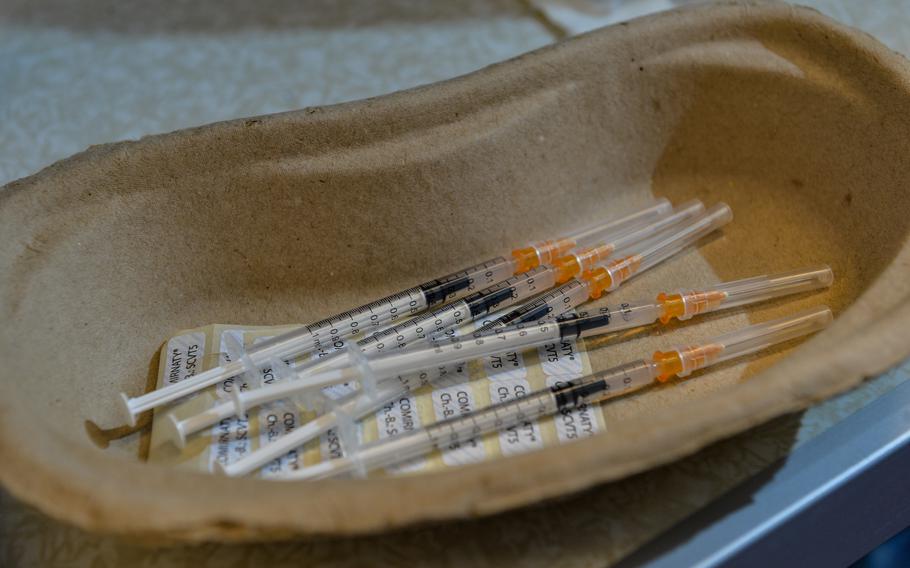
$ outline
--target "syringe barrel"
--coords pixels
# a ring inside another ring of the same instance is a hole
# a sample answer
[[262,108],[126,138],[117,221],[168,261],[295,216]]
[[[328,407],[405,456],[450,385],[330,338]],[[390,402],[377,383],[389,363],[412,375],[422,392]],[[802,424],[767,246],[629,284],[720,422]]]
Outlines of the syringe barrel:
[[[374,355],[364,362],[372,380],[383,382],[398,379],[404,386],[415,388],[437,377],[446,366],[504,351],[525,349],[559,339],[559,328],[554,322],[518,329],[504,329],[493,334],[476,334],[467,338],[435,343],[413,343],[400,349],[394,349],[383,354],[373,351]],[[360,378],[367,379],[358,374],[361,368],[351,357],[353,352],[343,351],[325,360],[293,370],[294,380],[234,394],[237,411],[241,412],[252,407],[291,396],[303,397],[300,402],[306,402],[307,393],[338,383]]]
[[315,479],[351,473],[360,468],[367,471],[395,465],[436,450],[455,449],[481,436],[584,405],[594,403],[650,384],[653,379],[653,364],[643,361],[637,361],[580,379],[576,379],[557,385],[551,389],[542,389],[521,397],[431,424],[425,427],[366,445],[332,464],[313,466],[288,475],[285,479]]
[[788,317],[752,326],[714,338],[701,344],[683,347],[672,351],[655,353],[652,361],[639,360],[557,385],[551,389],[536,391],[526,396],[426,426],[408,433],[368,444],[349,456],[307,467],[287,475],[282,479],[314,479],[348,473],[361,469],[370,470],[402,462],[436,449],[456,447],[481,435],[553,414],[559,411],[597,402],[647,386],[655,379],[662,380],[674,375],[684,376],[697,369],[757,351],[822,329],[833,319],[829,308],[819,307]]
[[454,328],[464,323],[481,317],[492,310],[504,308],[524,300],[555,285],[554,272],[550,266],[540,266],[525,272],[511,277],[499,283],[472,294],[463,299],[429,311],[391,327],[373,333],[359,341],[358,345],[367,357],[374,357],[406,348],[414,342]]
[[349,338],[360,338],[363,334],[378,330],[403,318],[414,316],[427,308],[463,297],[480,289],[491,286],[512,276],[512,262],[503,257],[496,257],[462,270],[425,283],[405,291],[274,337],[247,349],[247,355],[257,364],[273,358],[289,359],[306,352],[323,349],[329,350]]
[[482,333],[496,328],[525,323],[543,321],[571,310],[587,300],[589,295],[589,286],[587,282],[577,279],[573,279],[568,282],[549,292],[539,295],[538,297],[493,321],[486,324],[476,331]]
[[341,403],[337,410],[330,410],[297,428],[274,441],[246,454],[230,464],[221,467],[221,473],[232,476],[247,475],[288,452],[305,444],[338,425],[338,409],[357,421],[378,410],[384,405],[398,397],[407,394],[408,390],[404,385],[388,381],[377,386],[376,396],[372,398],[360,394]]
[[438,422],[421,429],[363,446],[357,453],[356,459],[368,470],[376,469],[403,462],[434,450],[454,449],[480,436],[517,425],[555,413],[558,409],[554,395],[551,390],[541,390],[520,398]]
[[655,352],[653,361],[659,365],[658,379],[664,381],[675,375],[684,377],[696,370],[738,357],[750,354],[768,347],[807,335],[823,329],[833,320],[833,314],[827,306],[820,306],[786,317],[755,325],[723,335],[699,344],[681,346],[666,352]]
[[402,351],[394,354],[370,360],[369,365],[376,378],[380,380],[388,379],[400,375],[465,361],[505,351],[521,350],[559,339],[559,327],[554,323],[544,323],[539,325],[500,329],[495,333],[475,334],[460,340],[442,342],[428,347]]
[[[412,316],[437,302],[464,296],[476,290],[477,286],[488,287],[511,276],[511,262],[502,257],[497,257],[399,293],[276,336],[251,346],[246,350],[245,359],[255,365],[265,364],[274,359],[288,360],[307,352],[344,344],[347,338],[358,337],[367,332],[378,329],[405,316]],[[139,402],[147,398],[154,401],[154,407],[184,396],[242,372],[252,370],[234,365],[225,365],[202,373],[199,380],[176,385],[172,388],[160,389],[138,398]]]
[[790,271],[738,280],[709,287],[699,290],[686,290],[671,294],[662,293],[657,300],[662,306],[661,322],[667,323],[673,316],[684,321],[696,315],[763,301],[782,296],[810,291],[830,286],[833,280],[833,273],[828,266],[820,265],[809,268]]
[[[502,257],[497,257],[466,269],[425,283],[417,287],[422,292],[425,299],[426,307],[432,307],[456,300],[476,291],[486,288],[504,280],[513,274],[514,266],[513,260]],[[415,312],[407,315],[415,315]]]
[[495,286],[473,295],[465,299],[471,319],[476,319],[495,311],[527,300],[535,295],[547,290],[556,285],[555,270],[549,266],[540,266],[517,275]]
[[[484,333],[479,332],[463,337],[446,337],[440,342],[415,344],[411,347],[371,359],[368,364],[371,375],[378,382],[377,389],[403,388],[410,391],[431,382],[442,382],[464,362],[499,353],[524,350],[560,340],[560,327],[554,322],[543,322],[532,325],[523,325],[498,328]],[[287,384],[274,385],[264,389],[257,389],[237,394],[235,398],[240,401],[238,410],[257,404],[302,393],[326,386],[327,381],[353,380],[354,375],[334,375],[326,372],[322,374],[309,375]],[[347,369],[351,373],[357,370]]]
[[459,271],[422,284],[410,289],[325,319],[264,341],[248,349],[247,354],[254,362],[259,363],[274,358],[288,359],[312,350],[330,349],[350,338],[358,338],[367,333],[376,331],[390,323],[394,323],[404,317],[410,317],[430,307],[466,296],[480,289],[486,288],[505,280],[511,275],[512,262],[504,257],[496,257]]
[[[387,443],[382,446],[365,447],[361,452],[360,460],[368,460],[371,467],[380,467],[425,453],[429,446],[442,449],[446,443],[459,444],[483,434],[581,405],[594,403],[647,386],[659,375],[660,365],[656,362],[640,360],[579,379],[570,381],[549,391],[538,391],[525,397],[428,426],[422,432],[424,439],[420,439],[421,431],[413,434],[414,439],[392,448]],[[792,316],[748,327],[738,331],[722,335],[701,345],[711,353],[713,346],[720,346],[716,355],[700,362],[697,369],[758,351],[773,345],[812,333],[825,327],[833,318],[827,307],[808,310]]]
[[638,360],[586,376],[579,379],[573,379],[564,383],[556,385],[553,390],[559,411],[600,402],[650,385],[655,380],[655,365],[649,361]]
[[648,325],[656,321],[662,312],[657,304],[646,302],[635,302],[602,307],[592,312],[559,316],[556,321],[560,328],[562,338],[581,338]]
[[[511,277],[466,297],[387,328],[370,334],[356,343],[366,357],[375,357],[406,348],[414,342],[445,331],[486,314],[491,310],[510,306],[554,285],[554,270],[548,266],[541,266]],[[329,351],[323,359],[300,367],[297,374],[298,378],[330,369],[351,365],[343,350],[346,342],[338,340],[334,345],[335,351]]]

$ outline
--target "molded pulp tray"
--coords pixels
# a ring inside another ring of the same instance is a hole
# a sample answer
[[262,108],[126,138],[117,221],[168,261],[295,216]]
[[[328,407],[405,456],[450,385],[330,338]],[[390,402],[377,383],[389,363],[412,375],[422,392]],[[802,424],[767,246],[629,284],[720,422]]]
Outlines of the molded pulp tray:
[[[910,69],[904,60],[861,33],[847,29],[811,11],[783,5],[730,4],[679,10],[599,30],[457,79],[366,101],[223,123],[94,148],[6,186],[0,194],[0,374],[0,479],[13,494],[51,515],[91,530],[162,539],[249,539],[372,532],[422,522],[484,515],[571,493],[669,462],[725,437],[856,385],[910,354],[910,274],[907,249],[910,159]],[[216,322],[271,324],[310,321],[506,250],[511,245],[646,202],[652,196],[729,202],[737,218],[720,236],[632,283],[617,298],[827,262],[837,275],[831,292],[712,318],[591,355],[597,367],[648,354],[654,346],[700,337],[825,302],[838,314],[833,327],[804,343],[612,404],[607,434],[577,443],[422,477],[300,483],[221,478],[144,464],[137,460],[142,434],[122,435],[115,399],[121,389],[137,395],[155,374],[159,343],[176,330]]]

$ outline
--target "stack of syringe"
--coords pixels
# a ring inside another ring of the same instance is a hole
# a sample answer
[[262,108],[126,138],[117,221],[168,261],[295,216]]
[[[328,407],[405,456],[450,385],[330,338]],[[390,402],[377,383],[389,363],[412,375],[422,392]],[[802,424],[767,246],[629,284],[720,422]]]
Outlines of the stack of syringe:
[[[606,291],[614,290],[633,274],[649,269],[730,221],[731,215],[728,206],[721,204],[713,207],[710,211],[656,239],[646,241],[630,254],[624,254],[618,261],[608,260],[590,264],[586,272],[551,292],[547,292],[507,314],[480,328],[480,332],[508,325],[542,320],[568,311],[590,299],[597,299]],[[236,411],[241,412],[258,405],[320,389],[338,383],[358,379],[366,390],[376,384],[365,371],[363,352],[357,349],[347,349],[331,360],[330,365],[319,365],[297,369],[289,372],[291,380],[242,393],[236,392]],[[432,375],[421,374],[417,380],[427,382]],[[633,271],[628,259],[637,258]]]
[[[733,213],[722,203],[707,210],[696,200],[673,209],[665,199],[650,206],[617,219],[606,220],[553,239],[531,243],[513,250],[510,258],[496,258],[247,347],[236,346],[229,362],[133,399],[121,394],[124,411],[131,425],[142,412],[178,401],[230,378],[272,369],[278,381],[264,387],[233,390],[230,398],[205,411],[179,419],[173,412],[162,416],[168,438],[181,447],[188,437],[232,416],[273,401],[289,400],[321,414],[268,444],[231,463],[216,465],[227,475],[246,475],[332,429],[341,431],[345,458],[294,472],[289,478],[302,479],[356,472],[392,464],[388,453],[412,456],[438,448],[440,428],[462,440],[507,425],[496,405],[476,413],[471,428],[449,421],[388,441],[393,445],[372,444],[359,449],[352,425],[391,401],[421,386],[443,381],[448,369],[482,357],[529,348],[569,338],[582,338],[692,316],[830,285],[832,274],[827,267],[749,278],[699,290],[660,294],[656,300],[602,308],[591,315],[566,315],[582,304],[619,288],[625,281],[652,268],[730,222]],[[719,338],[700,351],[675,351],[685,364],[680,373],[688,374],[696,352],[709,364],[744,353],[739,343]],[[548,390],[531,395],[545,414],[562,408],[577,395]],[[644,370],[630,384],[636,387],[661,376],[668,367],[656,359],[650,363],[637,362]],[[824,317],[816,315],[807,325],[784,326],[793,333],[772,335],[773,343],[818,329]],[[590,383],[607,384],[597,393],[614,392],[613,379],[572,380],[570,388],[586,389]],[[526,421],[529,408],[515,402],[502,405],[502,411]],[[461,337],[456,330],[472,322],[483,322],[477,331]],[[346,383],[345,397],[329,396],[327,388]],[[704,355],[723,343],[724,354]],[[313,362],[300,363],[299,356],[314,356]],[[594,375],[603,378],[615,369]]]
[[[277,357],[266,360],[278,375],[286,375],[290,380],[253,390],[257,396],[246,403],[253,406],[295,395],[304,406],[312,406],[311,395],[319,396],[319,389],[330,385],[323,382],[312,382],[306,378],[326,370],[354,365],[362,369],[362,359],[376,356],[393,349],[401,349],[431,333],[445,331],[466,321],[473,321],[486,315],[495,307],[501,309],[528,299],[533,293],[527,290],[529,280],[535,291],[544,293],[530,300],[519,309],[539,314],[543,306],[554,306],[550,311],[555,314],[571,309],[589,297],[598,298],[604,290],[601,264],[615,264],[610,259],[617,255],[626,258],[637,255],[645,259],[637,269],[643,272],[730,221],[730,209],[721,203],[706,214],[700,202],[694,201],[682,205],[676,211],[646,225],[616,236],[594,233],[584,246],[571,254],[555,259],[552,265],[540,265],[528,273],[515,277],[507,288],[494,286],[423,316],[419,316],[377,333],[343,349],[313,365],[305,365],[292,371]],[[179,421],[172,416],[167,424],[169,437],[182,446],[187,436],[204,429],[238,412],[235,404],[224,402],[207,410]],[[394,394],[376,392],[371,381],[360,381],[373,403],[371,410],[381,406]],[[551,286],[570,281],[552,292],[546,292]],[[421,375],[423,384],[430,380],[431,376]],[[618,276],[614,288],[621,283]]]
[[260,366],[276,360],[288,360],[336,343],[359,338],[427,310],[461,298],[504,281],[511,276],[525,273],[556,260],[574,248],[587,246],[619,237],[657,222],[671,214],[672,207],[665,199],[621,218],[598,223],[550,240],[529,243],[512,251],[510,257],[497,257],[299,328],[246,349],[238,360],[209,369],[190,378],[133,398],[121,395],[123,414],[130,425],[135,425],[137,416],[146,411],[168,404],[232,377],[256,370]]
[[[511,279],[507,287],[494,285],[462,300],[442,307],[424,316],[418,316],[371,335],[353,345],[337,340],[333,344],[341,346],[332,357],[291,370],[283,361],[286,357],[267,353],[261,346],[277,342],[275,338],[253,347],[232,364],[242,372],[255,372],[266,363],[284,380],[276,384],[249,391],[254,396],[238,403],[223,402],[207,410],[179,421],[172,415],[167,423],[169,437],[181,446],[187,437],[247,408],[293,395],[306,407],[312,407],[312,397],[322,398],[319,389],[352,379],[329,369],[363,368],[363,360],[424,339],[428,333],[443,332],[463,322],[475,320],[487,314],[495,307],[499,309],[519,303],[533,294],[526,291],[529,283],[539,294],[487,327],[535,320],[570,310],[587,300],[599,298],[604,291],[616,289],[627,278],[651,268],[729,222],[732,217],[729,207],[720,203],[706,213],[700,201],[691,201],[671,212],[662,208],[662,203],[605,225],[602,229],[586,228],[583,237],[573,233],[571,240],[581,246],[569,254],[543,259],[553,264],[541,264]],[[360,380],[369,403],[368,410],[357,411],[357,418],[380,407],[396,395],[385,391],[377,392],[372,381]],[[170,401],[215,383],[218,375],[209,371],[191,379],[193,384],[173,390]],[[331,417],[343,411],[328,412],[326,419],[312,422],[326,425],[319,433],[335,425]],[[660,216],[640,224],[636,220],[658,208]],[[417,380],[423,385],[431,380],[432,375],[418,374]],[[164,395],[152,401],[162,403],[168,401]],[[515,251],[515,259],[525,258],[520,251]],[[546,291],[558,283],[564,284],[550,292]],[[150,397],[171,387],[144,396]],[[220,374],[221,380],[229,375],[225,372]],[[527,268],[528,262],[521,262],[523,268]],[[128,408],[131,402],[123,397]]]
[[[583,272],[610,258],[612,253],[637,250],[655,241],[655,237],[663,238],[662,242],[670,242],[674,248],[663,247],[665,257],[707,231],[711,222],[701,218],[705,207],[698,200],[681,205],[675,212],[647,225],[619,235],[614,234],[594,239],[595,243],[570,254],[556,259],[552,264],[543,264],[472,295],[370,335],[355,343],[336,342],[334,350],[310,365],[304,365],[292,373],[279,357],[268,361],[275,373],[293,378],[293,391],[305,407],[314,407],[308,391],[321,398],[318,390],[326,384],[309,384],[305,377],[330,369],[348,366],[353,355],[359,364],[360,357],[370,358],[403,348],[432,334],[444,332],[466,322],[478,320],[493,311],[515,305],[568,280],[581,276]],[[167,431],[169,436],[182,445],[187,436],[207,428],[236,413],[236,405],[227,401],[178,422],[171,416]],[[256,405],[285,397],[285,392],[278,388],[264,387],[256,390],[259,395]],[[372,391],[373,383],[368,382],[363,385]],[[370,392],[372,398],[376,399],[376,393]],[[572,287],[569,296],[576,290]]]
[[[490,432],[497,431],[538,418],[596,403],[678,376],[685,377],[695,371],[725,361],[750,354],[768,347],[813,333],[825,327],[833,319],[828,307],[820,307],[766,323],[754,325],[698,343],[685,345],[654,353],[650,359],[640,359],[547,389],[543,389],[513,400],[461,415],[360,447],[352,446],[342,457],[299,469],[275,478],[281,480],[304,480],[365,473],[370,470],[401,463],[427,453],[469,441]],[[221,468],[225,474],[242,474],[236,463]]]
[[[222,468],[228,475],[245,475],[314,438],[329,428],[337,426],[340,420],[365,416],[415,386],[413,377],[423,370],[511,351],[519,351],[558,341],[596,336],[645,326],[658,322],[666,325],[672,319],[687,320],[698,315],[760,302],[779,297],[825,288],[833,282],[833,274],[826,265],[787,272],[747,278],[701,289],[659,293],[655,300],[646,300],[601,308],[591,315],[565,315],[549,321],[511,325],[422,345],[368,361],[366,370],[378,384],[378,396],[373,398],[363,393],[268,445]],[[315,382],[322,380],[326,382],[358,378],[363,368],[346,367],[336,372],[327,372],[309,379]],[[256,399],[261,390],[235,394],[234,399],[239,411]]]

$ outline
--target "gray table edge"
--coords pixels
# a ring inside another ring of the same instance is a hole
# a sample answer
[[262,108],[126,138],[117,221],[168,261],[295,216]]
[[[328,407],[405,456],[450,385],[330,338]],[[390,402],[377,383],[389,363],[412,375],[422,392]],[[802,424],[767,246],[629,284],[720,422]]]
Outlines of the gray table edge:
[[619,567],[646,566],[656,568],[670,567],[769,566],[847,566],[910,524],[910,384],[909,380],[793,451],[788,456],[737,487],[651,541],[619,563]]

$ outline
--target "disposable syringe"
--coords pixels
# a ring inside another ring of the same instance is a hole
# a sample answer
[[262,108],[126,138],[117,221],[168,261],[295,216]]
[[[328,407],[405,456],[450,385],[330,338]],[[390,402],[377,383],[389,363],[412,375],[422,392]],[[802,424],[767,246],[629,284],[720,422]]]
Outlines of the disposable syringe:
[[[656,300],[625,303],[619,306],[606,306],[589,315],[565,315],[552,321],[499,328],[438,344],[416,347],[409,351],[393,354],[371,362],[369,371],[378,377],[394,375],[408,382],[416,370],[476,359],[511,351],[519,351],[566,340],[591,337],[649,325],[657,321],[666,324],[673,318],[688,320],[693,316],[755,303],[830,286],[834,275],[826,265],[811,268],[749,278],[693,290],[658,294]],[[228,475],[246,475],[314,438],[335,424],[332,420],[338,418],[330,413],[321,416],[265,446],[224,467]],[[342,405],[341,412],[356,420],[373,412],[391,400],[423,384],[418,381],[416,385],[391,380],[379,383],[378,391],[384,394],[373,401],[363,395]]]
[[576,380],[571,380],[550,389],[543,389],[511,401],[468,413],[366,445],[347,455],[293,471],[272,479],[285,480],[309,480],[356,474],[401,463],[433,451],[465,443],[483,435],[557,413],[602,402],[619,395],[643,388],[657,382],[665,382],[675,376],[686,377],[695,371],[819,331],[833,320],[832,312],[826,307],[818,307],[795,315],[748,327],[699,343],[681,346],[654,353],[650,360],[642,359]]
[[[691,220],[704,212],[704,205],[696,199],[682,205],[671,214],[647,225],[618,235],[612,230],[590,233],[583,239],[576,239],[581,243],[596,243],[584,248],[585,253],[581,261],[574,253],[560,258],[553,263],[541,265],[467,297],[405,321],[387,329],[371,334],[357,342],[355,347],[361,350],[364,357],[371,358],[402,349],[428,335],[444,332],[463,323],[481,318],[494,311],[520,303],[593,266],[589,259],[599,256],[608,257],[608,251],[622,250],[642,242]],[[235,414],[235,406],[229,399],[196,414],[179,420],[173,415],[168,418],[162,431],[165,437],[180,446],[184,445],[187,437]],[[347,350],[351,346],[341,341],[335,344],[335,351],[327,354],[311,364],[299,366],[291,373],[284,369],[281,361],[272,360],[270,364],[273,371],[292,378],[300,389],[305,388],[307,376],[351,365],[351,359]],[[306,407],[315,406],[304,393],[298,400]],[[267,398],[270,391],[265,390],[259,400],[259,405],[278,398]],[[321,393],[315,395],[321,399]]]
[[578,241],[592,238],[609,230],[621,233],[659,219],[669,214],[672,208],[668,201],[660,200],[651,206],[616,220],[591,225],[556,239],[537,242],[513,250],[510,258],[496,257],[476,265],[277,336],[256,345],[242,353],[239,359],[210,369],[178,382],[134,398],[121,393],[122,412],[129,425],[134,425],[139,414],[182,398],[224,380],[256,369],[272,360],[287,360],[334,342],[372,331],[377,331],[401,318],[415,315],[425,310],[459,298],[502,281],[514,274],[525,272],[537,266],[551,262],[578,245]]
[[[608,263],[605,267],[596,267],[581,278],[576,278],[554,290],[543,295],[481,329],[486,330],[514,323],[537,321],[569,311],[589,299],[597,299],[606,291],[616,289],[628,278],[654,266],[695,242],[705,235],[728,223],[733,218],[729,207],[722,203],[714,206],[704,215],[665,236],[661,235],[657,242],[651,241],[639,252]],[[345,367],[308,376],[306,371],[292,370],[291,380],[244,392],[234,391],[238,414],[246,409],[293,395],[307,399],[306,393],[358,377],[367,394],[373,394],[374,386],[368,375],[361,373],[365,359],[357,349],[345,351]],[[615,271],[614,266],[629,267]],[[636,259],[634,265],[629,263],[629,259]]]
[[[614,251],[627,249],[648,241],[663,232],[688,222],[704,213],[704,205],[698,200],[692,200],[681,205],[671,214],[645,226],[621,234],[611,231],[589,234],[594,244],[585,246],[586,240],[576,239],[582,246],[557,259],[551,264],[543,264],[469,296],[386,329],[373,333],[357,342],[366,357],[380,356],[392,350],[405,348],[411,343],[478,319],[496,311],[527,300],[596,266],[597,262],[607,259]],[[320,360],[313,365],[298,369],[298,378],[324,370],[350,365],[340,348],[333,354]]]
[[[439,374],[438,369],[406,375],[398,375],[396,380],[377,385],[373,373],[366,372],[363,363],[368,359],[360,357],[360,350],[347,350],[350,367],[324,372],[315,377],[311,376],[304,382],[294,380],[295,370],[285,370],[289,380],[244,392],[234,391],[235,413],[242,415],[246,409],[271,401],[290,397],[307,399],[306,392],[329,385],[358,379],[365,387],[352,397],[273,443],[278,448],[297,440],[307,440],[339,425],[339,419],[363,416],[403,393],[433,381]],[[508,322],[496,321],[482,329],[493,329],[514,323],[535,322],[567,312],[588,300],[598,298],[607,290],[615,289],[628,279],[656,265],[732,220],[732,213],[726,204],[721,203],[712,207],[705,215],[667,236],[661,235],[638,252],[608,264],[611,268],[598,267],[580,279],[576,278],[524,306],[511,315]],[[191,424],[170,419],[169,438],[181,445]],[[636,270],[625,268],[629,258],[638,259]],[[289,451],[300,445],[302,441],[285,450]]]
[[513,324],[538,321],[567,312],[590,300],[599,299],[604,293],[616,290],[623,282],[659,264],[732,220],[732,212],[726,204],[718,203],[709,209],[705,215],[673,233],[652,243],[640,251],[589,269],[580,277],[576,277],[559,287],[517,308],[482,327],[477,331],[484,331]]

